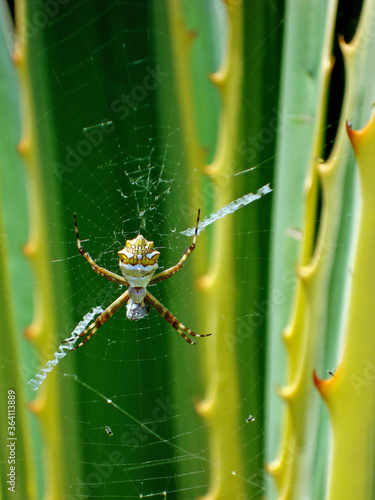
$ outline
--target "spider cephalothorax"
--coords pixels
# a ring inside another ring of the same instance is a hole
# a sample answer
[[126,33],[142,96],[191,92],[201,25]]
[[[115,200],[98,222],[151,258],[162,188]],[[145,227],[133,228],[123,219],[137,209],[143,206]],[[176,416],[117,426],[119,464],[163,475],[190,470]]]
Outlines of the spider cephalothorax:
[[131,287],[146,287],[149,283],[156,270],[158,267],[157,260],[160,254],[161,253],[154,249],[154,243],[145,239],[142,235],[138,235],[134,240],[127,240],[124,248],[118,252],[120,269],[124,277]]
[[[75,214],[74,213],[75,228],[79,252],[90,264],[95,272],[108,280],[128,287],[128,289],[124,292],[109,306],[77,337],[84,339],[72,349],[78,348],[88,341],[101,325],[111,317],[122,305],[126,303],[127,318],[134,321],[144,318],[149,313],[150,305],[165,319],[190,344],[196,344],[184,332],[193,337],[204,337],[212,334],[199,335],[184,326],[152,295],[146,290],[147,286],[170,277],[181,268],[183,264],[195,247],[199,221],[199,210],[192,244],[185,251],[179,262],[175,265],[153,276],[158,266],[157,261],[161,252],[154,250],[154,243],[139,235],[132,240],[127,240],[124,248],[118,252],[120,267],[123,277],[99,266],[82,247],[80,242]],[[63,341],[68,343],[76,337]]]

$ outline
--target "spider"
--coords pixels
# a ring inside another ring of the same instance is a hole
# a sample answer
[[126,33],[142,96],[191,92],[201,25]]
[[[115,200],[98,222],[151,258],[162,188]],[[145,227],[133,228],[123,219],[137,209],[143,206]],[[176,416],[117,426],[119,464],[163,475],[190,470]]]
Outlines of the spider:
[[[74,214],[74,221],[79,253],[91,264],[93,271],[110,281],[127,286],[127,290],[123,293],[94,320],[76,339],[84,339],[72,348],[73,351],[86,343],[94,334],[122,305],[126,303],[126,315],[129,320],[137,321],[148,315],[151,305],[189,344],[196,344],[184,332],[193,337],[205,337],[212,334],[200,335],[195,333],[186,327],[152,295],[146,290],[147,286],[169,278],[181,268],[187,258],[195,248],[199,221],[200,209],[198,214],[193,242],[185,251],[177,264],[153,276],[158,266],[157,261],[161,252],[154,249],[154,243],[145,239],[141,234],[132,240],[127,240],[123,249],[118,251],[120,268],[123,277],[99,266],[81,246],[76,219],[76,214]],[[62,341],[66,343],[72,341],[74,337]]]

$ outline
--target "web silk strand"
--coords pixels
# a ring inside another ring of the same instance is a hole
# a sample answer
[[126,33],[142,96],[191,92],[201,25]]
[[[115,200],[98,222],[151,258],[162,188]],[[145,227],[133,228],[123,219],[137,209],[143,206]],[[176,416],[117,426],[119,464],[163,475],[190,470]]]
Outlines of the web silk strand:
[[78,337],[85,329],[90,322],[99,314],[103,312],[103,310],[101,306],[93,308],[92,312],[87,313],[77,326],[69,337],[67,337],[72,339],[65,344],[59,346],[59,350],[54,354],[54,358],[48,361],[44,367],[39,371],[33,379],[28,382],[32,389],[32,390],[37,391],[47,376],[48,373],[51,372],[61,359],[65,357],[68,351],[70,351],[74,346],[75,342]]

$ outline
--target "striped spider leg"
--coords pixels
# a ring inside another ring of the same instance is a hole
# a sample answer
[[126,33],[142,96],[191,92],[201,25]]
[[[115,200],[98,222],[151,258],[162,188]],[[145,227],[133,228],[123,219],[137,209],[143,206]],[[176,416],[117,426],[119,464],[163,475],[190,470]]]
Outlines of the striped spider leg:
[[[177,320],[177,318],[169,311],[152,295],[147,291],[145,299],[159,313],[188,343],[195,344],[197,341],[193,341],[184,334],[182,330],[183,330],[190,335],[196,337],[204,337],[212,335],[210,334],[199,335],[187,328]],[[200,214],[200,210],[199,208],[197,217],[195,231],[193,241],[190,247],[186,247],[185,251],[179,262],[175,265],[154,276],[149,283],[153,284],[163,280],[167,279],[182,268],[183,264],[191,253],[195,249],[198,229]]]
[[182,330],[191,336],[198,337],[206,337],[212,334],[197,334],[192,331],[179,322],[175,316],[168,310],[152,295],[147,291],[146,293],[145,300],[166,320],[184,339],[186,341],[191,344],[196,344],[196,341],[191,340]]
[[[127,240],[123,249],[118,252],[119,258],[119,264],[123,277],[97,265],[87,252],[81,247],[75,213],[74,218],[78,249],[80,253],[90,264],[95,272],[110,281],[128,286],[128,289],[109,306],[77,337],[83,339],[79,344],[74,346],[72,350],[76,349],[88,341],[94,334],[122,305],[126,303],[126,315],[129,320],[136,321],[143,318],[149,313],[150,305],[190,344],[196,344],[184,332],[193,337],[205,337],[212,334],[200,335],[195,333],[182,324],[152,295],[146,289],[148,285],[167,279],[180,270],[187,258],[195,248],[198,229],[200,211],[198,210],[195,232],[192,244],[186,248],[183,255],[177,264],[154,276],[155,271],[158,267],[157,261],[160,254],[154,247],[153,242],[146,240],[141,234],[132,240]],[[62,342],[65,343],[74,340],[74,337]]]
[[76,218],[76,214],[74,212],[74,220],[77,243],[78,249],[80,254],[91,264],[92,268],[96,273],[110,281],[115,282],[129,286],[128,283],[124,277],[107,270],[99,266],[95,262],[88,253],[83,250],[80,240],[78,230]]
[[171,267],[156,275],[151,279],[150,284],[154,284],[155,283],[169,278],[175,273],[180,270],[186,260],[195,248],[199,223],[200,213],[200,209],[198,209],[198,213],[196,223],[195,231],[193,241],[190,247],[186,247],[185,251],[180,260],[177,264]]
[[[128,291],[126,291],[121,295],[96,318],[76,339],[83,338],[83,339],[79,344],[74,346],[71,350],[74,350],[80,347],[87,342],[106,321],[125,303],[129,300],[129,295]],[[65,340],[61,343],[67,343],[75,339],[74,337]]]

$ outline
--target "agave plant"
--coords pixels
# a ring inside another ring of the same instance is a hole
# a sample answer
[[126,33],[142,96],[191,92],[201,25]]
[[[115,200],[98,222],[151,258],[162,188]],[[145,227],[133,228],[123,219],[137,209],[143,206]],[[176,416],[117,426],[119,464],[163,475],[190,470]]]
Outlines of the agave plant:
[[[294,285],[291,306],[289,298],[282,304],[274,304],[270,325],[272,340],[269,362],[271,378],[280,385],[279,394],[286,404],[282,420],[275,426],[282,435],[278,457],[268,467],[275,480],[278,498],[372,498],[373,483],[370,459],[372,446],[368,424],[372,410],[360,402],[372,400],[367,391],[373,386],[364,373],[372,364],[370,341],[372,323],[367,300],[371,300],[372,290],[368,277],[371,273],[369,245],[363,241],[371,225],[368,219],[371,208],[365,204],[371,190],[371,165],[367,163],[372,144],[371,105],[374,89],[365,83],[373,66],[370,62],[373,40],[370,24],[374,14],[374,2],[364,2],[355,34],[346,41],[342,33],[337,39],[337,2],[317,3],[305,11],[301,5],[290,11],[286,26],[291,46],[285,45],[283,109],[291,113],[289,122],[280,135],[278,162],[280,188],[276,197],[274,251],[271,290],[285,289],[286,275],[295,267],[297,279]],[[318,26],[322,32],[309,56],[301,60],[292,42],[303,23],[303,15],[308,19],[318,15],[326,21]],[[314,73],[315,85],[303,87],[302,81],[308,74],[310,57],[319,61]],[[334,84],[343,84],[343,99],[335,122],[330,123],[337,96]],[[286,186],[287,171],[298,171],[297,162],[306,167],[305,175],[298,175],[297,184]],[[280,330],[287,348],[286,378],[279,359]],[[279,408],[270,393],[269,415],[280,415]],[[303,100],[291,95],[289,90],[296,85],[306,93]],[[273,453],[276,440],[269,435],[269,455]],[[332,46],[338,42],[338,63],[333,57]],[[363,373],[367,382],[356,384],[358,374]],[[296,229],[297,239],[290,238],[292,229]],[[304,141],[304,149],[294,147],[297,138],[297,145]],[[344,424],[345,416],[350,416],[350,426]],[[366,337],[359,341],[359,331]],[[333,127],[335,134],[329,132],[328,127]],[[340,52],[344,62],[340,67]],[[359,133],[352,128],[363,128]]]
[[[372,204],[373,86],[374,0],[367,0],[350,13],[337,0],[283,3],[234,1],[190,2],[84,3],[50,0],[42,3],[15,1],[15,28],[7,5],[2,3],[0,52],[2,128],[0,148],[1,184],[0,286],[3,306],[1,423],[8,434],[1,433],[2,498],[108,498],[301,499],[373,498],[372,435],[375,365],[372,344]],[[118,249],[140,232],[160,250],[160,261],[165,268],[177,262],[190,241],[185,228],[193,227],[198,207],[205,222],[198,235],[196,249],[177,276],[154,289],[153,294],[194,331],[213,334],[190,347],[161,319],[151,314],[138,322],[129,321],[121,309],[84,347],[56,358],[60,344],[95,307],[107,307],[120,293],[118,286],[100,279],[78,253],[72,213],[77,213],[83,247],[99,265],[118,273]],[[273,193],[272,217],[270,194],[247,206],[259,189],[270,182]],[[59,360],[39,379],[34,377],[52,359]]]

